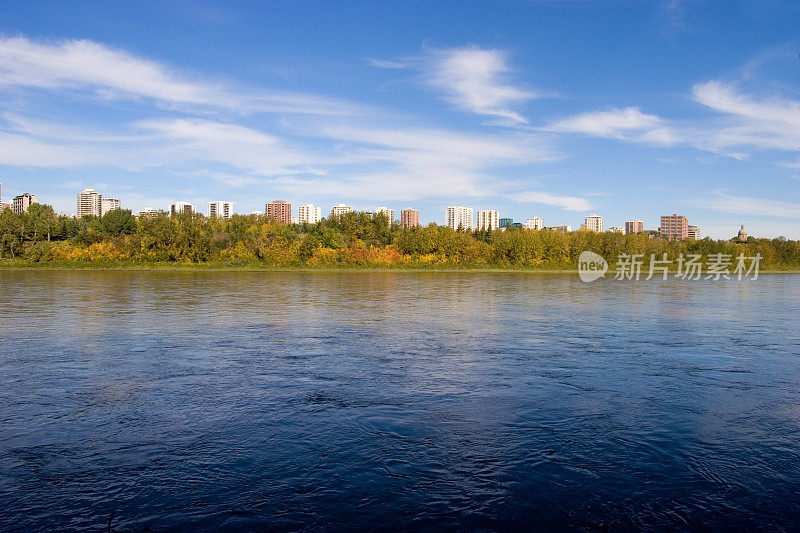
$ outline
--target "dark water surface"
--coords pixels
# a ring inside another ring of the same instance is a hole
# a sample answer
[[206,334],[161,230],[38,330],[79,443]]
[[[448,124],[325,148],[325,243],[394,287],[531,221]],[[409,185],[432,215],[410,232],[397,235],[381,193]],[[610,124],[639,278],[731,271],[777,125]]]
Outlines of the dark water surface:
[[111,514],[114,531],[294,530],[571,528],[589,530],[737,529],[798,530],[800,517],[800,275],[771,275],[748,281],[579,282],[577,276],[481,273],[177,273],[0,271],[0,531],[105,531]]

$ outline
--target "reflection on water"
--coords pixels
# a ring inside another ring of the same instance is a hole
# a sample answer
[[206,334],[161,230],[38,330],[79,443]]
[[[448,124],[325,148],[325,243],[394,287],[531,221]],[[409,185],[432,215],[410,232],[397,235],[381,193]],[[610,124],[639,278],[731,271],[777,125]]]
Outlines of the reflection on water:
[[518,527],[605,529],[794,528],[800,518],[800,332],[796,325],[800,276],[763,276],[755,281],[580,282],[576,276],[480,273],[9,272],[0,275],[0,530],[103,529],[113,511],[116,529],[361,529],[367,527],[415,529],[499,529]]

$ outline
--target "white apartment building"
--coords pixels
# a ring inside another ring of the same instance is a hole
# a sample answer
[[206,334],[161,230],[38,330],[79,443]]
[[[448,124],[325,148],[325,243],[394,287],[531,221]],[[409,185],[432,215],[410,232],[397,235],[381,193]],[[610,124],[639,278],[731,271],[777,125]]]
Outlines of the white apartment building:
[[479,210],[477,213],[477,229],[482,230],[495,230],[499,229],[499,213],[494,210]]
[[390,226],[394,220],[394,210],[383,206],[376,208],[374,212],[375,216],[381,215],[387,217]]
[[352,211],[351,207],[348,206],[344,204],[337,204],[339,205],[333,207],[331,213],[332,216],[340,216],[344,214]]
[[590,231],[599,232],[603,232],[603,217],[595,214],[585,217],[584,228]]
[[298,206],[298,215],[297,219],[299,224],[317,224],[321,219],[321,208],[312,204]]
[[119,199],[109,198],[105,198],[101,196],[100,203],[100,217],[111,211],[121,209],[121,203]]
[[95,216],[99,217],[102,216],[101,195],[94,190],[89,188],[79,193],[77,197],[77,217],[80,218],[87,215]]
[[153,218],[157,216],[159,212],[155,210],[151,207],[147,207],[143,210],[138,212],[136,215],[137,218]]
[[448,206],[446,209],[446,226],[456,230],[460,228],[466,230],[473,230],[473,209],[468,207],[460,206]]
[[686,238],[700,240],[701,236],[700,230],[698,226],[690,225],[688,227],[688,237]]
[[535,217],[531,218],[527,218],[523,226],[525,229],[534,230],[542,230],[544,227],[543,223],[543,219],[539,217]]
[[208,202],[208,216],[212,218],[216,217],[226,219],[230,219],[233,214],[233,207],[234,203],[225,201],[214,201],[212,202]]
[[28,211],[28,208],[33,204],[38,203],[37,197],[28,193],[24,193],[24,194],[14,197],[11,208],[13,212],[17,214],[21,214]]
[[625,234],[626,232],[625,228],[621,226],[615,226],[610,228],[607,230],[613,233]]
[[195,213],[196,209],[194,205],[184,201],[180,201],[170,206],[170,214],[173,215],[184,213]]

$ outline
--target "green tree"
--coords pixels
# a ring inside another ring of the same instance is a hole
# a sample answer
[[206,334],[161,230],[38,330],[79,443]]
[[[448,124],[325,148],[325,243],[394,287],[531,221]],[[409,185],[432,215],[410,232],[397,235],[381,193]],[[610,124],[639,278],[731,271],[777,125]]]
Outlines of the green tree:
[[107,235],[115,236],[132,234],[136,231],[137,225],[135,217],[132,214],[131,210],[115,209],[104,214],[100,220],[100,231]]

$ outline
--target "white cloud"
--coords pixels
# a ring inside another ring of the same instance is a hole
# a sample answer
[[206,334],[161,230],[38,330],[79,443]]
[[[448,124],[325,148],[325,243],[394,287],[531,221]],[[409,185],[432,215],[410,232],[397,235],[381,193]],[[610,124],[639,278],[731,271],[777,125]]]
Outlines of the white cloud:
[[24,167],[54,168],[61,167],[73,167],[87,164],[96,159],[95,155],[80,147],[62,145],[44,142],[24,136],[0,131],[0,165],[8,165]]
[[588,211],[592,209],[592,205],[588,200],[578,197],[556,195],[545,192],[528,191],[520,193],[510,197],[512,199],[519,202],[526,202],[557,206],[570,211]]
[[369,59],[366,61],[373,66],[378,68],[391,69],[403,69],[408,67],[410,65],[406,62],[402,61],[387,60]]
[[[605,138],[622,139],[636,139],[661,144],[669,143],[673,141],[672,133],[663,126],[663,120],[655,115],[644,114],[638,107],[629,107],[622,109],[612,109],[605,111],[585,113],[565,118],[550,124],[543,129],[550,131],[562,133],[576,133]],[[632,134],[637,134],[633,138]]]
[[479,114],[496,117],[512,123],[527,123],[526,119],[513,108],[529,100],[542,97],[539,93],[512,85],[506,78],[511,69],[507,61],[507,54],[503,51],[471,47],[469,48],[457,48],[435,51],[428,56],[429,83],[445,92],[447,100],[459,108]]
[[177,119],[173,120],[152,120],[139,122],[137,126],[153,133],[156,137],[165,141],[165,146],[159,152],[164,160],[173,160],[179,165],[191,160],[221,163],[260,175],[267,176],[295,173],[309,173],[314,171],[311,165],[318,158],[309,152],[289,146],[285,141],[277,137],[248,128],[236,125],[197,119]]
[[243,112],[269,112],[327,114],[345,114],[355,112],[357,107],[348,103],[313,95],[274,91],[238,91],[223,83],[192,79],[158,63],[140,58],[121,50],[115,50],[90,40],[68,40],[53,44],[32,41],[23,37],[9,38],[0,37],[0,86],[32,87],[50,89],[91,90],[97,96],[105,98],[148,98],[166,104],[180,106],[199,106]]
[[[501,193],[511,183],[492,176],[489,170],[502,165],[520,165],[540,161],[553,160],[555,156],[541,139],[530,135],[471,135],[447,130],[414,128],[390,129],[348,126],[331,126],[322,128],[316,133],[336,140],[354,144],[350,154],[372,163],[379,169],[366,172],[359,178],[364,180],[364,190],[380,191],[384,195],[397,195],[405,199],[432,197],[489,195]],[[356,184],[348,182],[347,191],[355,190]]]
[[763,216],[800,219],[800,204],[781,201],[755,198],[751,197],[742,197],[730,195],[721,191],[716,191],[710,197],[693,201],[692,204],[701,207],[712,210],[734,213],[739,215],[754,216]]
[[646,114],[636,107],[579,114],[556,121],[540,129],[560,133],[573,133],[659,146],[687,145],[705,151],[738,159],[746,159],[752,150],[795,151],[800,145],[800,102],[778,98],[758,99],[742,93],[736,86],[716,81],[711,81],[694,85],[692,92],[693,99],[715,113],[713,117],[691,120],[670,120],[654,115]]
[[722,115],[726,122],[715,127],[702,128],[695,136],[695,144],[699,147],[716,152],[721,152],[746,149],[769,150],[796,150],[800,144],[800,102],[778,98],[758,99],[741,93],[736,86],[716,81],[710,81],[693,86],[693,96],[695,101]]

